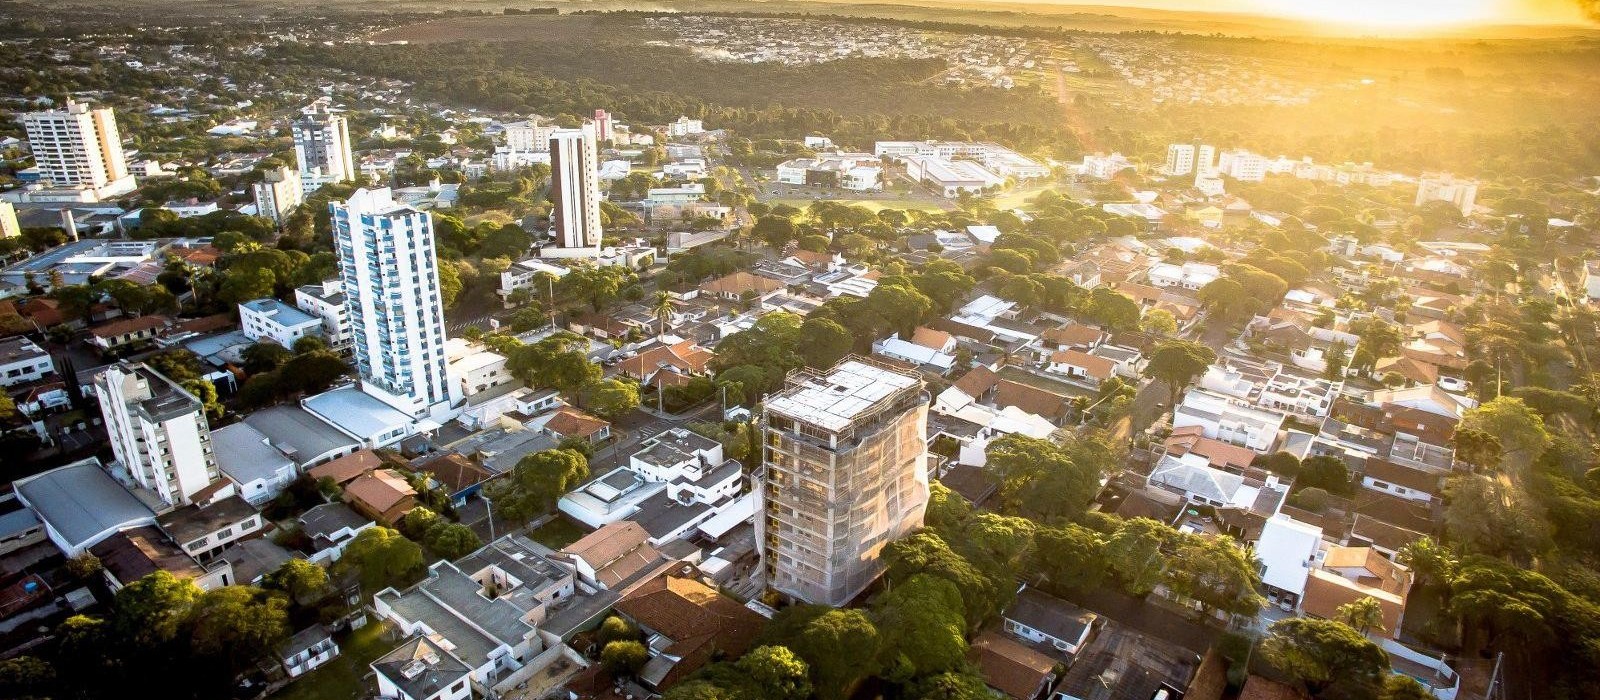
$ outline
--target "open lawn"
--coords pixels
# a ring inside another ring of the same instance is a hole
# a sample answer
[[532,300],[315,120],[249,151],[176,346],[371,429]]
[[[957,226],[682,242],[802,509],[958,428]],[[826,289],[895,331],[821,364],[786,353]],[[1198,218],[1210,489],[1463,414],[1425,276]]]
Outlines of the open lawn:
[[340,646],[340,656],[308,674],[299,678],[272,696],[270,700],[346,700],[368,696],[365,677],[370,671],[369,666],[375,659],[391,650],[392,645],[383,638],[387,625],[380,623],[370,623],[364,627],[351,633],[343,639],[336,639]]
[[578,540],[587,533],[581,526],[564,517],[557,517],[549,522],[531,531],[529,535],[532,539],[554,550],[559,550]]

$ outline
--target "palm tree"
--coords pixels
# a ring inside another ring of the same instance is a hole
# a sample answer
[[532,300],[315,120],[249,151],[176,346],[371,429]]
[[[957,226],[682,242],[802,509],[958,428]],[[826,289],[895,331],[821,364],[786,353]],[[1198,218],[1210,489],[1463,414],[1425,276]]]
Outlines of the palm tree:
[[651,307],[653,314],[660,322],[658,338],[664,336],[674,308],[672,297],[667,291],[657,291],[654,295]]
[[1364,635],[1374,632],[1385,633],[1383,610],[1380,603],[1370,596],[1339,606],[1336,611],[1335,616],[1337,620],[1353,628]]

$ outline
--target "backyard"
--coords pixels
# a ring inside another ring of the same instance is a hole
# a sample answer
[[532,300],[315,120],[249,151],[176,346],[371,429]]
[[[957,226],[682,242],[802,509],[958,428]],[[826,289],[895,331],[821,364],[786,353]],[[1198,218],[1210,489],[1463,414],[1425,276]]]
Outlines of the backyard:
[[272,696],[272,700],[349,700],[367,695],[365,677],[370,671],[369,664],[394,646],[385,639],[386,623],[370,623],[338,640],[340,647],[340,656],[306,675],[296,679],[283,689]]

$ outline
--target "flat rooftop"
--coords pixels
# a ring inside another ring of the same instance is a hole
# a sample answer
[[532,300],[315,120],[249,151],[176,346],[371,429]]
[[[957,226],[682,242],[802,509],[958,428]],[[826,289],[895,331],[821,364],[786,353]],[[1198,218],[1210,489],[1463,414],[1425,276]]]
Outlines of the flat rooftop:
[[55,532],[75,546],[87,546],[96,536],[138,524],[154,522],[154,513],[102,469],[96,460],[91,458],[51,470],[15,483],[15,490]]
[[895,371],[854,359],[847,359],[823,374],[803,374],[791,379],[788,387],[766,402],[766,411],[833,431],[839,431],[848,427],[852,421],[889,401],[896,393],[921,385],[921,379],[917,376]]
[[380,400],[363,392],[354,384],[341,387],[304,399],[304,407],[330,422],[351,435],[366,437],[375,436],[412,423],[409,417]]
[[236,482],[245,484],[258,480],[272,480],[285,468],[294,469],[298,464],[272,445],[269,438],[247,422],[241,422],[212,430],[213,448],[220,469]]
[[274,322],[287,326],[296,326],[314,323],[320,323],[319,319],[313,317],[297,308],[274,298],[264,298],[244,302],[241,306],[255,312],[271,316]]
[[360,443],[321,418],[298,406],[280,405],[251,413],[244,418],[243,422],[268,439],[276,449],[302,465],[324,454],[358,447]]

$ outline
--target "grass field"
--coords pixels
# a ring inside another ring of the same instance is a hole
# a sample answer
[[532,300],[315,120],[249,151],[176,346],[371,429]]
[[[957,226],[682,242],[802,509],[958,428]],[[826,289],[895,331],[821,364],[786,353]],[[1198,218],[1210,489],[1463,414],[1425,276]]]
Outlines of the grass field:
[[365,678],[372,661],[391,650],[391,646],[383,637],[386,625],[370,621],[367,626],[355,631],[340,641],[340,656],[308,674],[299,678],[271,697],[270,700],[348,700],[367,696]]
[[558,517],[530,532],[529,536],[534,540],[554,550],[559,550],[573,543],[586,534],[584,530],[576,524],[564,517]]

